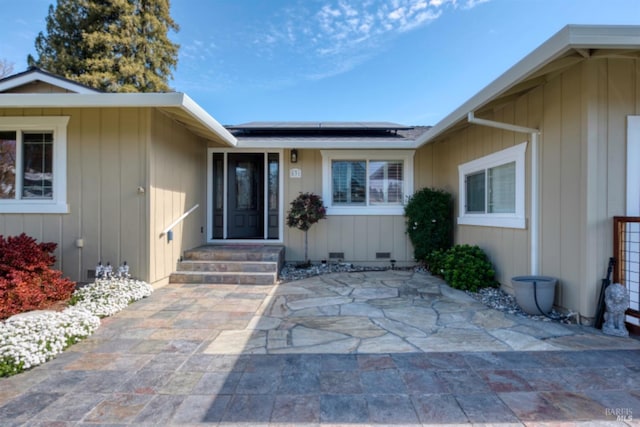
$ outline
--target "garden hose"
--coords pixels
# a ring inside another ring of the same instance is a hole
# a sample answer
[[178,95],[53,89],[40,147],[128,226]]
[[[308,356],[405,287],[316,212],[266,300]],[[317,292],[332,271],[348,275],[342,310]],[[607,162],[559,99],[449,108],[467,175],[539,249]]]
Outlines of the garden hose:
[[559,320],[559,317],[555,317],[551,316],[543,311],[540,307],[537,298],[537,283],[534,279],[533,284],[534,301],[537,308],[541,314],[550,319],[555,321]]

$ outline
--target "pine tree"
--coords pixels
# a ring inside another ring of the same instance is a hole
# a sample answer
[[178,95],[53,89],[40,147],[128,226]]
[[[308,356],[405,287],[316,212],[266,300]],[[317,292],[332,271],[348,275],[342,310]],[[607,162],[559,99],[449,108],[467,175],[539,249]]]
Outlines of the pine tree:
[[168,82],[176,66],[179,46],[168,39],[168,30],[179,31],[178,27],[169,14],[169,0],[57,0],[56,6],[51,5],[46,20],[46,36],[41,31],[34,42],[39,59],[29,56],[28,63],[94,88],[110,92],[163,92],[169,90]]

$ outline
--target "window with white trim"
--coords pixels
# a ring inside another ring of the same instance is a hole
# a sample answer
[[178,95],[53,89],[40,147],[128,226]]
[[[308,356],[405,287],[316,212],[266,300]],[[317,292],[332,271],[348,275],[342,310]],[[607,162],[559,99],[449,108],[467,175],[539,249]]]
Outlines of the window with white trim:
[[383,150],[373,153],[356,150],[322,150],[323,168],[323,201],[326,207],[328,215],[403,215],[405,199],[413,193],[413,162],[414,150]]
[[0,213],[68,213],[66,197],[66,132],[69,117],[35,117],[0,117]]
[[520,144],[472,161],[459,166],[459,211],[458,224],[513,228],[525,228],[525,159],[527,142]]

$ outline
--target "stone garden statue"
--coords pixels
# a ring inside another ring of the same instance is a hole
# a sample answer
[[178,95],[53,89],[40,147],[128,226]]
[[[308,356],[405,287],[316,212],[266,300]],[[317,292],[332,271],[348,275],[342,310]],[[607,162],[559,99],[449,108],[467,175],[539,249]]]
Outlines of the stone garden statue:
[[606,310],[604,316],[604,323],[602,329],[603,333],[610,335],[625,337],[629,335],[625,325],[625,313],[629,305],[629,296],[625,287],[619,283],[615,283],[608,286],[605,291],[605,298]]

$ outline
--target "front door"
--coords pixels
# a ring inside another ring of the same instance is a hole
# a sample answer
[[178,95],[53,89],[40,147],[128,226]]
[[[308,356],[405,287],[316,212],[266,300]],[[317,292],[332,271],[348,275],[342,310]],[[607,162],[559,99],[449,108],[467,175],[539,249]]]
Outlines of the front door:
[[228,202],[227,206],[228,230],[228,239],[250,239],[263,238],[264,234],[264,154],[258,153],[228,153]]
[[208,195],[208,241],[212,243],[229,240],[246,241],[262,241],[266,240],[282,241],[283,202],[280,195],[283,190],[283,173],[281,165],[282,152],[267,150],[263,152],[240,151],[210,148],[208,170]]

